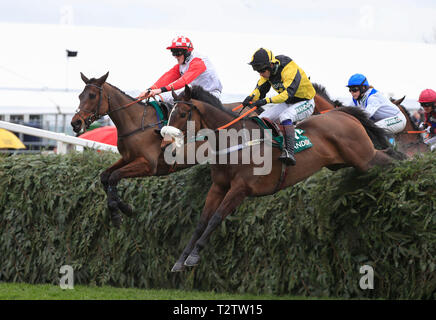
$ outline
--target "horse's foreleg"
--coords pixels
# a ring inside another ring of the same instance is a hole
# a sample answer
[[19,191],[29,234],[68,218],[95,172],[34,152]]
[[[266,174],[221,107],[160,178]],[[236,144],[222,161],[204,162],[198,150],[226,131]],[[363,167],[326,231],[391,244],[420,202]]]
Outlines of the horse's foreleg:
[[[113,171],[120,168],[124,166],[126,162],[121,158],[110,167],[103,171],[100,175],[100,180],[103,186],[103,188],[107,196],[107,199],[109,199],[108,189],[109,185],[109,178]],[[121,217],[118,213],[118,206],[108,206],[109,208],[111,219],[114,224],[118,227],[120,226],[122,218]]]
[[195,244],[193,249],[187,258],[184,263],[185,266],[194,266],[198,264],[200,260],[200,252],[205,246],[211,234],[221,223],[223,219],[237,208],[242,202],[246,196],[246,190],[244,186],[240,185],[239,187],[232,187],[225,196],[222,202],[218,208],[209,221],[205,230],[201,236]]
[[145,158],[141,157],[134,160],[126,165],[119,168],[113,171],[110,175],[108,179],[108,186],[107,190],[108,198],[108,205],[110,209],[114,208],[118,208],[125,214],[129,216],[133,215],[133,211],[131,207],[127,204],[126,204],[119,198],[117,190],[117,186],[120,180],[124,178],[140,177],[148,175],[151,175],[150,165]]
[[186,259],[191,252],[196,242],[200,237],[202,235],[208,224],[208,222],[211,216],[220,205],[225,195],[227,190],[223,190],[216,185],[214,183],[208,193],[204,207],[201,215],[200,220],[188,244],[183,251],[181,255],[173,267],[171,271],[173,272],[184,271],[184,263]]
[[109,184],[109,178],[113,171],[122,167],[127,163],[121,158],[111,166],[105,170],[100,174],[100,180],[107,195],[107,192]]

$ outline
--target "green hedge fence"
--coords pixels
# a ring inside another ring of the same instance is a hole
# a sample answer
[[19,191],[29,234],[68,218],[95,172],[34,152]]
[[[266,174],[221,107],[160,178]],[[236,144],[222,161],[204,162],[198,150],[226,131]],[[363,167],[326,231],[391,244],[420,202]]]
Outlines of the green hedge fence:
[[[388,168],[375,168],[363,175],[350,168],[332,172],[325,169],[295,186],[266,197],[246,199],[238,210],[227,218],[212,236],[210,243],[203,252],[201,265],[182,273],[170,273],[171,269],[195,229],[210,183],[209,166],[201,165],[168,176],[123,180],[118,189],[122,198],[135,207],[135,218],[125,218],[121,229],[113,229],[106,206],[106,197],[99,180],[99,173],[119,157],[111,153],[88,151],[61,156],[53,155],[32,155],[0,157],[0,281],[59,284],[61,265],[72,265],[76,284],[109,285],[124,287],[212,290],[219,292],[285,294],[316,296],[403,299],[436,299],[436,157],[431,153],[411,161],[399,162]],[[374,289],[362,290],[359,285],[361,278],[360,267],[370,265],[374,271]]]

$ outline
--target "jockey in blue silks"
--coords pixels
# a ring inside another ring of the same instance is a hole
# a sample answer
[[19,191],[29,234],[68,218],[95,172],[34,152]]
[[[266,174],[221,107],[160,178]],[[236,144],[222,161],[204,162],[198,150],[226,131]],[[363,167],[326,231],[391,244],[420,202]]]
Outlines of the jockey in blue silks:
[[352,100],[346,105],[362,108],[370,119],[374,121],[377,126],[382,128],[393,134],[403,131],[406,125],[406,118],[399,108],[380,92],[370,86],[366,77],[361,74],[355,74],[350,77],[347,86],[352,96]]

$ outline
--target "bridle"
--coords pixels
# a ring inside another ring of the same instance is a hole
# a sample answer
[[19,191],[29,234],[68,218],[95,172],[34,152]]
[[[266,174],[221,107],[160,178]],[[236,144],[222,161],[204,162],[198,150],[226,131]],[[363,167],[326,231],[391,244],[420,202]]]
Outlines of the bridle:
[[[118,111],[123,110],[145,99],[142,98],[138,99],[126,104],[111,110],[110,100],[110,96],[107,94],[107,99],[108,107],[106,112],[100,115],[100,110],[102,102],[103,88],[94,84],[86,84],[85,87],[90,86],[97,88],[99,91],[99,99],[98,104],[96,110],[93,111],[85,109],[77,109],[76,114],[81,120],[85,125],[87,129],[94,121],[98,120],[107,115],[109,116],[114,113]],[[141,123],[141,127],[130,132],[125,134],[118,134],[118,139],[124,138],[143,131],[148,128],[165,123],[164,119],[155,123],[145,125],[146,106],[150,105],[149,100],[148,98],[144,106],[144,110]],[[88,112],[89,116],[85,118],[81,116],[81,111]]]
[[[94,84],[86,84],[85,87],[91,86],[97,88],[99,91],[99,99],[98,104],[96,110],[93,111],[85,109],[77,109],[76,111],[76,115],[80,118],[87,128],[95,121],[101,118],[107,114],[108,113],[102,114],[100,116],[100,111],[102,100],[102,98],[103,88]],[[83,111],[89,113],[87,114],[91,114],[88,117],[84,118],[81,114]],[[110,96],[108,96],[108,109],[109,111],[110,101]]]
[[[200,114],[200,117],[202,117],[202,114],[195,104],[189,101],[179,101],[175,100],[174,103],[173,112],[177,106],[178,103],[182,103],[187,105],[190,107],[189,110],[188,117],[187,121],[186,121],[183,129],[179,129],[184,133],[184,135],[187,130],[187,125],[190,120],[191,122],[192,117],[192,113],[194,109],[195,110]],[[168,118],[168,125],[171,117],[171,113],[170,116]]]

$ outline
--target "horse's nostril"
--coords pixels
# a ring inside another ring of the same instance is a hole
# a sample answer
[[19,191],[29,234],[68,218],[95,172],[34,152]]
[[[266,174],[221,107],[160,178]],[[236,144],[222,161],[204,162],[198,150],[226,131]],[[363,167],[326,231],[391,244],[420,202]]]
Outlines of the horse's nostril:
[[80,130],[81,126],[81,121],[79,120],[75,120],[77,121],[72,121],[71,124],[72,128],[73,126],[73,131],[77,132],[78,131]]

